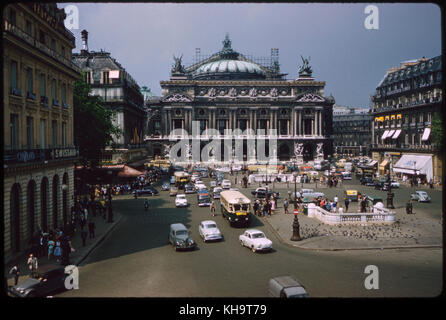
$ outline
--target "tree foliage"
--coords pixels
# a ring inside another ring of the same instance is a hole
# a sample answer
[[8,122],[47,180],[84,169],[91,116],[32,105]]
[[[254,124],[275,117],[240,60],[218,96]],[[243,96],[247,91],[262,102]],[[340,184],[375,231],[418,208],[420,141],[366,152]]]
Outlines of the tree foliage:
[[432,142],[436,144],[440,150],[443,150],[443,114],[441,113],[435,113],[432,118],[432,122],[431,126]]
[[75,145],[79,147],[79,151],[81,159],[83,165],[93,167],[97,166],[100,160],[102,150],[113,140],[113,136],[120,136],[122,133],[120,129],[113,124],[114,111],[106,106],[100,97],[91,95],[91,88],[84,80],[84,75],[74,83],[74,137]]

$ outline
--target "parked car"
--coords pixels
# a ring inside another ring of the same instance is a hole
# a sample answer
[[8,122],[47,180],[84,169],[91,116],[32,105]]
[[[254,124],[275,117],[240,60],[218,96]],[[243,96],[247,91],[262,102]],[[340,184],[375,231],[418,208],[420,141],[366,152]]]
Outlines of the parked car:
[[170,188],[170,190],[169,195],[172,196],[176,196],[178,193],[178,188],[174,186]]
[[195,241],[190,237],[190,233],[185,226],[181,223],[170,224],[170,226],[168,238],[169,243],[173,245],[173,246],[176,251],[178,250],[195,249],[196,245]]
[[199,225],[199,233],[205,243],[207,241],[218,240],[222,240],[222,236],[221,232],[214,221],[210,220],[205,220],[207,221],[202,221]]
[[73,265],[65,266],[50,264],[49,265],[45,265],[38,268],[36,277],[30,277],[15,286],[8,287],[8,291],[11,295],[19,297],[45,297],[55,292],[66,290],[65,284],[65,280],[73,271]]
[[171,186],[172,185],[176,183],[175,178],[174,176],[171,176],[170,181]]
[[134,194],[136,193],[138,196],[143,195],[156,195],[160,192],[153,187],[151,186],[147,186],[141,189],[134,190],[133,193]]
[[419,191],[414,191],[416,192],[410,195],[412,196],[410,196],[412,200],[420,202],[430,202],[431,200],[430,196],[426,193],[428,192],[417,190]]
[[211,180],[210,183],[210,187],[212,188],[217,186],[217,182],[215,180]]
[[296,279],[290,276],[281,276],[270,279],[269,283],[268,294],[269,297],[286,298],[304,298],[308,297],[308,293],[306,291],[305,287],[299,283]]
[[320,197],[325,197],[325,194],[321,192],[316,192],[312,189],[301,189],[300,191],[296,192],[296,197],[298,198],[302,197],[302,198],[306,197],[318,199],[316,198]]
[[176,207],[186,207],[188,206],[188,202],[185,194],[177,194],[176,196],[175,203]]
[[230,180],[224,179],[226,180],[222,180],[221,185],[222,188],[225,189],[229,189],[231,187],[231,183]]
[[198,174],[192,174],[191,179],[191,181],[195,183],[197,179],[198,180],[200,179],[200,175]]
[[202,182],[195,184],[195,190],[197,191],[201,189],[207,189],[206,185]]
[[170,183],[166,182],[162,184],[162,191],[168,191],[170,188]]
[[264,251],[271,251],[272,249],[272,241],[266,238],[265,234],[261,231],[256,229],[247,229],[243,234],[239,236],[239,240],[242,246],[244,246],[250,248],[253,252]]

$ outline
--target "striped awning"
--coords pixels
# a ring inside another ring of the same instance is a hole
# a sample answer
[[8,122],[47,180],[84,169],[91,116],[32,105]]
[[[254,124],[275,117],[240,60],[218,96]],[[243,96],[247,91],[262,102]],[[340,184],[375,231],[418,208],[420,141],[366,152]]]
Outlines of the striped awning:
[[425,128],[423,134],[422,139],[420,140],[424,141],[428,140],[431,130],[430,128]]
[[389,130],[385,130],[381,138],[381,140],[387,139],[386,138],[389,132]]
[[402,130],[400,129],[398,129],[398,131],[397,129],[392,137],[392,139],[397,139],[399,136]]

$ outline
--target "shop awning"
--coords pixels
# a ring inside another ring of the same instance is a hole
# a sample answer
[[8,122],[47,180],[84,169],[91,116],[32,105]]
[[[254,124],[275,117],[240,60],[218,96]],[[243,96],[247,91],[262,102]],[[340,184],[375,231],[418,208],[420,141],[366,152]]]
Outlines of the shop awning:
[[375,166],[376,165],[378,161],[377,160],[374,160],[370,161],[370,162],[365,165],[367,166]]
[[398,129],[398,131],[397,129],[392,137],[392,139],[397,139],[399,136],[402,130],[400,129]]
[[381,140],[384,140],[387,136],[389,132],[389,130],[385,130],[381,138]]
[[422,140],[423,141],[424,141],[428,140],[431,130],[430,128],[425,128],[423,133]]
[[389,134],[385,137],[388,138],[392,137],[392,136],[395,132],[395,130],[391,130],[387,133]]
[[432,159],[432,155],[410,155],[405,154],[407,155],[403,155],[393,167],[393,171],[396,172],[405,173],[415,175],[426,175],[426,178],[428,181],[433,178]]
[[387,166],[389,161],[386,159],[382,161],[379,166],[379,170],[384,171],[386,166]]

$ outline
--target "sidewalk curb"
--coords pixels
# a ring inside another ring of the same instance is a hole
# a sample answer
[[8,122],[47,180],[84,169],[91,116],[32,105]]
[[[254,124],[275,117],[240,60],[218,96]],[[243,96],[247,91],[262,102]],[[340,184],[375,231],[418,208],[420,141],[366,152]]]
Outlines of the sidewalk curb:
[[339,251],[362,250],[370,250],[401,249],[415,249],[438,248],[443,248],[443,245],[413,245],[401,246],[403,245],[396,246],[374,247],[361,247],[339,248],[308,248],[298,245],[292,244],[284,240],[280,234],[275,230],[271,224],[267,219],[263,219],[269,227],[270,230],[272,231],[282,244],[286,245],[292,248],[296,248],[304,250],[313,251]]
[[95,248],[99,246],[99,245],[111,232],[122,219],[123,215],[120,215],[118,219],[113,222],[104,233],[95,243],[93,243],[85,254],[77,259],[73,264],[77,266],[79,266],[89,255]]

